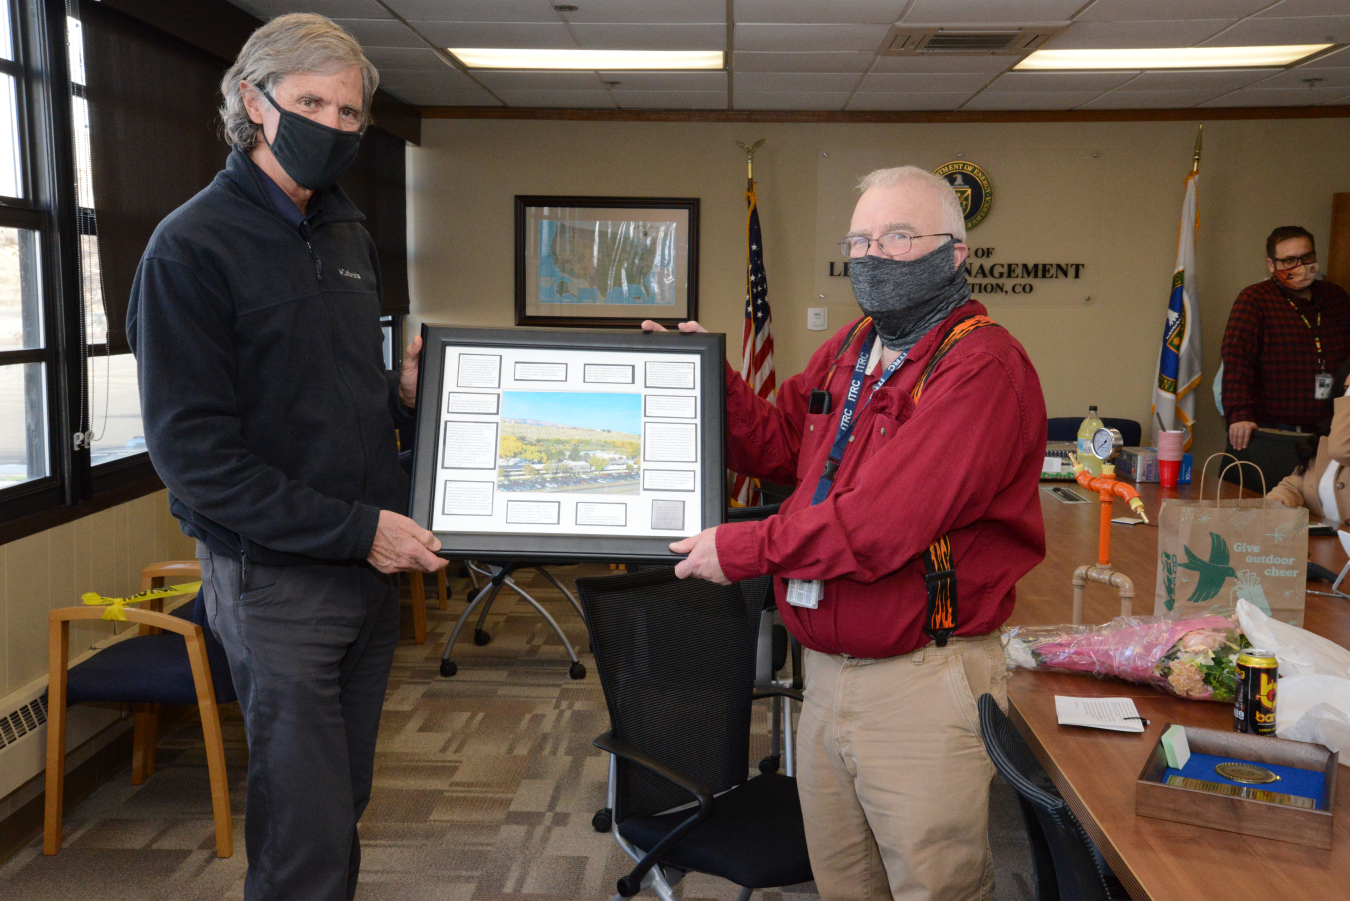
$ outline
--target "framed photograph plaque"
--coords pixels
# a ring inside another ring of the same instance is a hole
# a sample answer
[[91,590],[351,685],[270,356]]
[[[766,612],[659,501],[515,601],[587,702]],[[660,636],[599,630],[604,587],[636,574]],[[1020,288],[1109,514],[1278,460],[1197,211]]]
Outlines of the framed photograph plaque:
[[515,296],[517,325],[580,327],[594,328],[609,325],[634,325],[648,318],[668,324],[697,318],[699,199],[667,198],[542,196],[515,196]]
[[439,536],[446,556],[487,561],[675,561],[668,544],[723,522],[725,509],[724,418],[724,336],[641,332],[455,328],[424,325],[416,436],[413,449],[412,519]]

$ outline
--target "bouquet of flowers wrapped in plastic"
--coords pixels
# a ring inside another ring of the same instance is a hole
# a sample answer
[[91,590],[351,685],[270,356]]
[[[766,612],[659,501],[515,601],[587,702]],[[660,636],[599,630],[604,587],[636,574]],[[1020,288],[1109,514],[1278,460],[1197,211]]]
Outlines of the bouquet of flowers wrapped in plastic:
[[1009,667],[1088,673],[1101,677],[1117,677],[1131,682],[1150,685],[1160,691],[1183,698],[1231,702],[1234,696],[1236,656],[1249,643],[1231,617],[1214,614],[1196,618],[1171,620],[1160,617],[1119,617],[1104,626],[1057,625],[1016,627],[1010,631],[1006,648]]

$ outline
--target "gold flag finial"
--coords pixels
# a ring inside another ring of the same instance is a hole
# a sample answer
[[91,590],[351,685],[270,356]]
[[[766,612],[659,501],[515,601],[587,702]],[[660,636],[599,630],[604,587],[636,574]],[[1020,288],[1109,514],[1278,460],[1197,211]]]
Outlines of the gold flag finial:
[[735,143],[746,153],[747,165],[747,177],[748,181],[747,190],[751,189],[753,185],[753,158],[756,151],[765,143],[765,139],[762,138],[748,146],[744,143],[738,140]]
[[1203,125],[1200,125],[1198,131],[1194,149],[1193,160],[1193,164],[1192,173],[1198,172],[1201,156],[1202,147]]

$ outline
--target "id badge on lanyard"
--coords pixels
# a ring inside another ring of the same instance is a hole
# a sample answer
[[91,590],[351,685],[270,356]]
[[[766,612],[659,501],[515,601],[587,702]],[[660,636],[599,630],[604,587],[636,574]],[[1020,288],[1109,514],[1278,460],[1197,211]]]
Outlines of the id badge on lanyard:
[[[876,334],[874,328],[868,335],[860,350],[842,412],[835,440],[812,500],[812,505],[818,504],[827,497],[845,450],[848,446],[856,419],[855,412]],[[788,582],[786,599],[790,605],[807,609],[817,609],[824,593],[824,580],[807,580],[793,579]],[[882,386],[896,372],[907,357],[907,351],[889,365],[872,388],[873,393]],[[870,393],[863,409],[872,397]]]

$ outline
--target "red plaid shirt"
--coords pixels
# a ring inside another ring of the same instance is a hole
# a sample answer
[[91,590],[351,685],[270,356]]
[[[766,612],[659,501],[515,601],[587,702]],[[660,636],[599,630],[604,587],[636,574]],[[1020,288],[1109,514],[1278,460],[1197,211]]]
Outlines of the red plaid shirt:
[[[1323,280],[1313,281],[1309,301],[1287,294],[1271,278],[1243,289],[1233,304],[1223,338],[1222,353],[1224,367],[1222,401],[1228,423],[1251,422],[1312,427],[1331,414],[1331,401],[1314,398],[1314,380],[1319,372],[1333,373],[1350,355],[1350,297],[1339,285]],[[1323,358],[1319,361],[1314,335],[1320,337]]]

